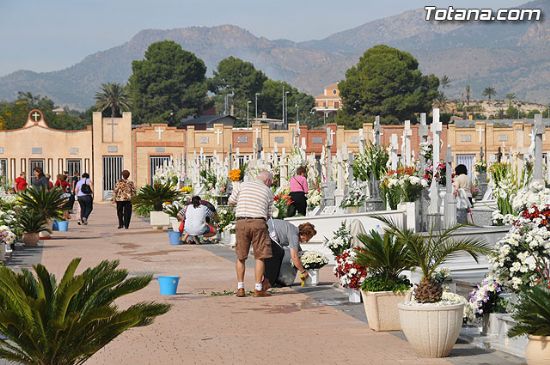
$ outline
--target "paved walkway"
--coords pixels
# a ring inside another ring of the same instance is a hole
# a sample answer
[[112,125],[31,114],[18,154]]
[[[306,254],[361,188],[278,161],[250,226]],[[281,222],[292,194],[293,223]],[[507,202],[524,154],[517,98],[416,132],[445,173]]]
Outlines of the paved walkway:
[[[119,302],[122,307],[138,301],[158,301],[174,305],[169,313],[160,317],[150,326],[126,332],[89,360],[86,364],[264,364],[520,364],[520,360],[497,352],[489,353],[463,345],[457,345],[450,358],[444,359],[423,359],[418,357],[399,333],[375,333],[368,328],[361,305],[348,304],[343,293],[330,285],[335,281],[330,268],[322,269],[321,277],[327,284],[316,288],[279,288],[271,298],[237,298],[231,295],[222,295],[224,290],[233,290],[236,285],[232,250],[219,245],[199,246],[169,246],[167,234],[152,230],[146,222],[135,218],[129,230],[118,230],[114,208],[109,205],[96,205],[88,226],[78,226],[72,222],[68,233],[55,232],[53,240],[46,241],[42,249],[17,252],[14,263],[18,266],[40,261],[59,276],[73,257],[82,257],[81,269],[96,264],[104,259],[117,259],[133,274],[147,273],[181,275],[177,296],[161,297],[156,281],[133,296],[124,298]],[[247,270],[246,289],[253,289],[253,270]]]

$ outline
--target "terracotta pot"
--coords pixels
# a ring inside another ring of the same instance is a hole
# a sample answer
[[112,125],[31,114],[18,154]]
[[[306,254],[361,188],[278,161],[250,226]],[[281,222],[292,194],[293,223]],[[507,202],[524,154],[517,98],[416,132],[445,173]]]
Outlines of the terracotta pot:
[[376,331],[396,331],[401,329],[399,318],[398,304],[402,303],[406,300],[408,293],[395,293],[391,291],[373,292],[361,290],[367,320],[370,328]]
[[23,243],[27,246],[37,246],[37,244],[40,238],[39,235],[39,233],[24,233],[22,237],[22,239]]
[[525,350],[525,357],[528,365],[546,365],[550,364],[550,336],[538,336],[528,335],[529,340],[527,346]]
[[462,326],[464,304],[447,305],[425,304],[416,304],[411,305],[404,303],[398,305],[400,321],[402,329],[408,341],[416,352],[423,357],[435,358],[448,356],[457,340]]

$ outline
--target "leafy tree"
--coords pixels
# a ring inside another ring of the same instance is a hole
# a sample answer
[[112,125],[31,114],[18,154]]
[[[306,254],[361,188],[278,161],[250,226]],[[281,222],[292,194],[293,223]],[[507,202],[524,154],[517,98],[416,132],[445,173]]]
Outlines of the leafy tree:
[[372,119],[376,115],[380,115],[385,122],[392,121],[401,121],[407,119],[413,119],[414,113],[426,111],[430,109],[438,91],[439,81],[437,77],[433,75],[424,76],[418,68],[418,62],[411,54],[385,45],[378,45],[366,51],[360,59],[359,63],[346,71],[346,78],[338,84],[343,102],[343,108],[340,113],[348,116]]
[[100,90],[95,96],[96,104],[96,108],[103,113],[108,112],[111,118],[122,116],[122,112],[130,109],[128,94],[123,86],[117,83],[103,83]]
[[496,94],[496,90],[492,87],[486,87],[483,92],[482,95],[488,97],[489,101],[491,101],[492,97],[494,97]]
[[143,60],[132,61],[132,68],[133,72],[129,80],[129,86],[133,113],[137,123],[166,121],[173,111],[176,120],[201,112],[206,105],[207,84],[205,76],[206,67],[203,61],[196,57],[193,53],[183,50],[180,45],[172,41],[163,41],[150,44]]
[[288,106],[287,117],[289,122],[296,122],[296,104],[298,107],[298,117],[300,120],[304,120],[314,106],[314,98],[307,94],[301,92],[286,82],[267,79],[263,84],[261,94],[258,99],[258,113],[266,112],[269,118],[277,118],[282,119],[282,112],[283,106],[282,101],[283,95],[283,91],[288,92],[287,97],[287,108]]
[[0,331],[6,338],[0,340],[0,358],[19,364],[52,364],[65,365],[82,364],[98,351],[125,331],[131,328],[149,325],[158,316],[167,312],[170,308],[168,304],[148,303],[137,303],[121,311],[115,303],[118,298],[142,289],[150,283],[152,276],[140,276],[129,278],[126,270],[118,269],[119,261],[104,261],[93,268],[89,268],[79,275],[75,275],[80,259],[73,259],[59,282],[42,264],[34,266],[35,275],[25,268],[19,274],[6,267],[0,267]]
[[[220,61],[218,65],[213,77],[209,80],[209,89],[217,95],[216,104],[221,105],[224,101],[225,95],[232,93],[233,97],[232,101],[236,109],[236,116],[242,119],[246,119],[246,109],[248,101],[254,102],[256,93],[260,93],[264,83],[267,79],[263,72],[256,70],[253,64],[231,56]],[[255,104],[250,107],[250,115],[253,116]]]
[[471,105],[470,104],[471,98],[471,87],[468,83],[465,88],[465,101],[467,106]]

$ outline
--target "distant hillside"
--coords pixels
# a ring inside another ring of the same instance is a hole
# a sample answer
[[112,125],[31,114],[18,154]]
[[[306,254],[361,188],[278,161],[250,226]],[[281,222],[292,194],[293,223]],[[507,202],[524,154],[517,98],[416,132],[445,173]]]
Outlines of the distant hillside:
[[[195,27],[166,30],[143,30],[123,45],[90,55],[75,65],[55,72],[37,73],[30,71],[18,71],[0,78],[0,99],[13,99],[19,91],[29,91],[50,97],[59,104],[82,109],[92,104],[94,94],[103,82],[125,82],[131,72],[131,61],[142,57],[150,43],[166,39],[174,40],[204,60],[210,73],[222,58],[234,56],[250,61],[272,78],[287,81],[301,89],[315,95],[321,92],[323,86],[343,78],[347,68],[356,63],[361,54],[372,45],[383,43],[411,52],[418,59],[423,70],[440,76],[448,75],[453,81],[447,93],[453,97],[459,97],[466,84],[471,83],[474,97],[480,97],[483,89],[492,85],[501,97],[508,93],[514,93],[521,99],[544,103],[549,102],[550,68],[550,22],[502,24],[450,23],[441,24],[424,21],[424,11],[420,9],[367,23],[361,26],[319,40],[297,43],[286,40],[271,40],[256,36],[238,26]],[[550,14],[550,1],[539,0],[523,6],[542,8],[545,14]]]

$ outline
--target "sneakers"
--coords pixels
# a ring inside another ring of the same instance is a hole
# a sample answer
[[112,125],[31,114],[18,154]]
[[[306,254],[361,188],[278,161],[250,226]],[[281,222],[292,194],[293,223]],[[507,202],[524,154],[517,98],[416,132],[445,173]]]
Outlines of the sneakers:
[[237,290],[236,295],[238,297],[244,297],[246,296],[245,289],[243,288],[241,288]]

